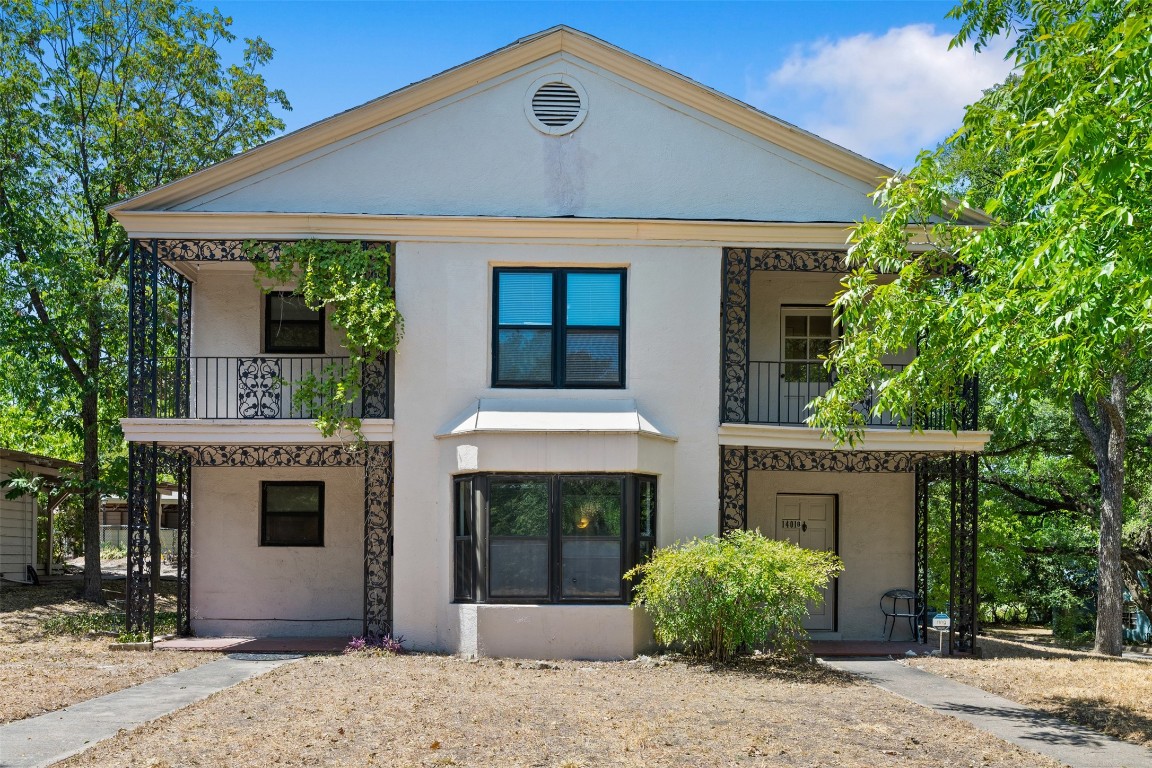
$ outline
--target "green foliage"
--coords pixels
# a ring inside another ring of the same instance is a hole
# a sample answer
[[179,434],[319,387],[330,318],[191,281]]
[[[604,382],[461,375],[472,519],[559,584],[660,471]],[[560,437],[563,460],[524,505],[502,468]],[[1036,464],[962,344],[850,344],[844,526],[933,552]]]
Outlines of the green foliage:
[[122,632],[117,635],[116,640],[117,643],[129,644],[149,642],[150,639],[146,632]]
[[127,549],[125,545],[103,544],[101,547],[101,560],[113,560],[127,557]]
[[[874,413],[890,411],[906,419],[919,407],[955,402],[960,381],[991,369],[983,390],[999,405],[998,424],[1009,430],[1025,429],[1038,399],[1074,416],[1090,450],[1100,494],[1099,612],[1098,651],[1119,653],[1120,569],[1129,396],[1152,371],[1152,68],[1152,0],[965,0],[951,13],[963,23],[954,45],[971,40],[979,47],[1001,33],[1015,34],[1016,75],[967,109],[962,126],[940,151],[922,154],[908,176],[891,179],[874,194],[884,216],[858,224],[849,254],[851,271],[835,304],[845,335],[829,357],[840,379],[816,404],[812,423],[851,443],[865,422],[856,405],[875,389]],[[962,183],[963,165],[979,155],[994,161],[999,172]],[[920,356],[900,372],[883,370],[882,355],[915,346]],[[968,226],[962,217],[978,202],[995,218],[985,227]],[[966,197],[956,206],[948,198],[957,190]],[[949,163],[948,152],[968,160]]]
[[397,346],[403,332],[403,319],[397,309],[391,282],[391,254],[386,247],[366,248],[359,242],[342,242],[326,240],[303,240],[281,246],[277,254],[269,243],[254,241],[245,243],[245,252],[256,268],[255,282],[266,293],[294,283],[294,290],[312,310],[326,308],[330,323],[344,334],[344,343],[349,351],[349,364],[334,363],[326,366],[318,373],[307,372],[298,383],[293,404],[317,413],[316,426],[325,437],[347,430],[361,440],[360,421],[348,415],[348,407],[360,396],[363,366],[381,358]]
[[844,569],[840,560],[831,553],[806,550],[787,542],[766,539],[757,531],[733,531],[722,537],[712,536],[656,550],[650,560],[625,574],[625,578],[636,580],[634,605],[643,605],[653,621],[658,642],[679,645],[688,653],[721,662],[743,648],[769,647],[781,654],[792,655],[801,649],[808,603],[822,600],[821,590]]
[[[52,562],[60,562],[82,555],[84,539],[83,501],[81,497],[73,495],[57,507],[53,515],[53,543]],[[39,557],[43,560],[47,552],[47,543],[48,524],[47,515],[41,513],[37,528]],[[42,504],[39,509],[43,510],[47,507]]]
[[1082,602],[1073,602],[1053,610],[1052,627],[1053,637],[1063,645],[1070,647],[1090,646],[1094,640],[1093,625],[1093,617]]
[[8,472],[8,477],[0,482],[0,487],[4,492],[4,499],[14,500],[26,495],[34,495],[39,493],[44,485],[45,475],[35,474],[23,469],[15,469]]
[[118,420],[125,414],[127,339],[127,234],[106,211],[107,206],[190,173],[259,143],[284,127],[271,108],[289,108],[283,92],[268,88],[258,70],[271,59],[272,49],[260,38],[247,40],[239,63],[224,65],[219,52],[234,41],[229,18],[182,0],[0,0],[0,275],[0,443],[83,463],[86,543],[86,597],[99,600],[98,494],[112,489],[102,483],[124,478],[114,467],[124,448]]
[[[120,635],[126,625],[126,616],[124,612],[111,610],[94,610],[76,613],[60,614],[45,619],[41,624],[42,631],[48,635],[70,636],[79,637],[91,634]],[[171,634],[176,631],[177,614],[172,611],[157,611],[155,615],[155,631],[157,635]],[[134,642],[147,641],[147,636],[140,640],[118,640],[122,642]]]
[[[864,221],[855,232],[850,258],[854,268],[836,305],[848,332],[833,356],[839,372],[851,372],[818,406],[816,423],[843,433],[862,422],[853,409],[874,377],[886,380],[874,409],[907,412],[915,403],[949,401],[962,377],[998,365],[996,386],[1009,393],[1047,392],[1063,407],[1077,392],[1089,401],[1108,395],[1112,371],[1145,371],[1152,352],[1152,251],[1148,223],[1152,215],[1152,112],[1147,106],[1152,96],[1152,8],[1147,1],[1037,2],[1012,4],[1028,12],[1027,33],[1015,50],[1020,74],[969,108],[960,131],[937,153],[923,153],[908,177],[889,180],[875,195],[886,211],[882,219]],[[984,229],[956,225],[956,217],[966,209],[947,205],[947,194],[955,189],[955,173],[938,160],[948,150],[998,155],[1005,166],[1002,176],[973,187],[990,213],[1003,217]],[[876,369],[879,354],[921,343],[919,362],[888,378]],[[1026,419],[1029,397],[1003,398],[1004,418]],[[986,14],[987,3],[965,2],[959,14]],[[896,275],[890,286],[877,282],[879,271]],[[910,249],[913,239],[928,241],[927,249]],[[979,22],[969,16],[966,30]]]
[[549,483],[543,479],[501,480],[493,480],[490,485],[490,510],[489,523],[491,536],[547,536],[549,529]]

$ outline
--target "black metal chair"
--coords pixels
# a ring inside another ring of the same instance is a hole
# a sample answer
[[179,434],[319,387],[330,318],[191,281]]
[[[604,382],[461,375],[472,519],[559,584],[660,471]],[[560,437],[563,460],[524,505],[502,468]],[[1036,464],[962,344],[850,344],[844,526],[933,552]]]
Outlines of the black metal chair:
[[891,589],[884,593],[880,602],[881,609],[884,614],[884,630],[887,635],[887,640],[891,641],[893,632],[897,621],[903,619],[907,620],[913,640],[920,642],[919,626],[917,621],[925,609],[923,603],[913,591],[905,589]]

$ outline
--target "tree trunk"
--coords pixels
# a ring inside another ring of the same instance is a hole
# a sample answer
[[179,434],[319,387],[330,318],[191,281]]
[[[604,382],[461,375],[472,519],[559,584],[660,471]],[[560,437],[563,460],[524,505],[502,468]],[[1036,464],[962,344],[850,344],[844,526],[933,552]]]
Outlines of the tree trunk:
[[1073,411],[1080,426],[1090,443],[1096,461],[1101,491],[1100,532],[1098,561],[1095,652],[1106,655],[1121,656],[1123,643],[1122,618],[1123,600],[1122,543],[1127,383],[1124,374],[1116,373],[1111,378],[1111,390],[1108,397],[1096,397],[1096,418],[1090,414],[1085,399],[1079,395],[1073,397]]
[[84,599],[101,604],[105,603],[102,587],[101,559],[100,503],[99,396],[99,375],[101,332],[99,325],[98,312],[94,310],[89,312],[88,329],[88,348],[85,361],[87,375],[81,407],[81,421],[83,432],[83,458],[82,463],[83,485],[84,574]]

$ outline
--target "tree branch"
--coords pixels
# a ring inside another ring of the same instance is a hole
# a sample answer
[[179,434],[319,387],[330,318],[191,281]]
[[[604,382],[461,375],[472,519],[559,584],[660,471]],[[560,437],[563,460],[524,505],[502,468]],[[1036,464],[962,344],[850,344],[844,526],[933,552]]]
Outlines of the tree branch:
[[[24,286],[29,296],[30,302],[51,343],[80,387],[87,386],[87,376],[61,337],[45,305],[39,290],[27,280],[23,280]],[[15,214],[5,188],[0,183],[0,202],[3,206],[5,225],[11,232],[15,232]],[[17,260],[27,266],[30,262],[30,258],[23,244],[13,240],[12,248]]]
[[1087,507],[1074,496],[1062,494],[1060,499],[1045,498],[1025,490],[1006,481],[991,477],[981,476],[980,481],[985,484],[1001,489],[1013,496],[1036,506],[1035,510],[1017,513],[1022,515],[1035,516],[1062,511],[1073,512],[1080,514],[1095,513],[1094,509]]

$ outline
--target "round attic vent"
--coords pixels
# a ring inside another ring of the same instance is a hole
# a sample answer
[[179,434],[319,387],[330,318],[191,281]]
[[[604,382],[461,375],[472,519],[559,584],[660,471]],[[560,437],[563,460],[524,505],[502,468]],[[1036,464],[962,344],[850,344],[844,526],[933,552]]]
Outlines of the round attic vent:
[[580,84],[567,75],[552,74],[540,78],[533,83],[526,94],[525,111],[531,123],[541,132],[551,135],[563,135],[575,130],[583,121],[587,112],[587,96]]

